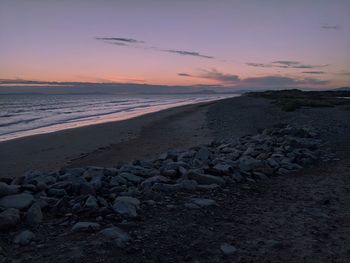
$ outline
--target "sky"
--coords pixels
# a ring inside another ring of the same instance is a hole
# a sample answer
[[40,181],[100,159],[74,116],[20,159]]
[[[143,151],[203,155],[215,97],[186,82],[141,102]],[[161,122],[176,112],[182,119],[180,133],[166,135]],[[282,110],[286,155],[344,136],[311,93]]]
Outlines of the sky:
[[350,0],[344,0],[153,0],[0,0],[0,85],[33,83],[40,84],[48,82],[139,83],[166,85],[214,85],[239,88],[260,87],[308,87],[312,88],[350,86]]

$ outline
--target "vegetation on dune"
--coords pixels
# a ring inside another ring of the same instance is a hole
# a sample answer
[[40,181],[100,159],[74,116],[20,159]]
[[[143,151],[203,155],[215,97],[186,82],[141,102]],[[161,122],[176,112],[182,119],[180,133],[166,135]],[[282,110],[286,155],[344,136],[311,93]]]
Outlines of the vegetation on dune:
[[251,92],[246,95],[256,97],[261,97],[271,99],[273,103],[277,105],[284,111],[291,112],[303,107],[332,107],[340,105],[349,105],[346,109],[350,108],[350,100],[343,97],[350,97],[350,91],[303,91],[296,89],[290,90],[267,91],[263,92]]

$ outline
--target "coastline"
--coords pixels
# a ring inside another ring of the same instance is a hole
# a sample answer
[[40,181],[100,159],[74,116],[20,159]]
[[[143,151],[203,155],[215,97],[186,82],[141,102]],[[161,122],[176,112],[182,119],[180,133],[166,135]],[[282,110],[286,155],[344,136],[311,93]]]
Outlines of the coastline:
[[[83,156],[103,150],[120,143],[126,143],[131,140],[137,138],[145,127],[156,125],[161,130],[176,124],[182,126],[183,133],[187,133],[188,139],[181,136],[181,140],[167,140],[171,145],[158,145],[144,149],[142,154],[128,153],[123,155],[123,161],[138,158],[143,158],[150,154],[160,153],[176,145],[183,147],[188,147],[200,143],[205,143],[210,140],[210,136],[207,130],[200,127],[205,126],[205,112],[208,106],[212,104],[231,98],[174,107],[159,111],[146,114],[129,119],[109,122],[74,128],[48,133],[29,136],[1,142],[0,165],[2,168],[0,172],[0,177],[15,177],[23,175],[26,171],[33,170],[53,171],[62,167],[69,165],[71,160],[80,160]],[[198,135],[193,134],[194,140],[192,137],[192,131],[198,129]],[[171,135],[178,134],[178,131],[173,131]]]

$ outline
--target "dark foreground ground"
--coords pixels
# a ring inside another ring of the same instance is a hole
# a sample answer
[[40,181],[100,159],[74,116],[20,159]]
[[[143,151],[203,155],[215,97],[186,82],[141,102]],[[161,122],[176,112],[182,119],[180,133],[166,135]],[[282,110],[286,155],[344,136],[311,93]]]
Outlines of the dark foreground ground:
[[[258,98],[243,98],[235,101],[227,100],[210,106],[206,114],[206,123],[214,138],[223,138],[234,135],[239,136],[277,123],[304,124],[312,124],[336,154],[339,160],[327,163],[320,162],[293,175],[275,177],[262,181],[226,185],[222,190],[198,190],[191,192],[178,192],[161,195],[151,204],[144,203],[137,219],[123,222],[108,222],[127,230],[133,241],[125,248],[108,245],[95,232],[87,233],[71,233],[71,225],[64,224],[71,215],[63,215],[59,218],[52,219],[48,214],[43,223],[33,230],[36,234],[38,241],[24,247],[11,245],[8,235],[2,235],[0,242],[0,254],[4,255],[3,262],[282,262],[350,262],[350,112],[344,105],[322,108],[300,108],[291,112],[281,111],[278,105],[270,104],[269,100]],[[209,198],[216,201],[218,206],[199,209],[187,209],[183,204],[193,197]],[[230,244],[238,250],[231,255],[224,255],[219,247],[224,243]]]

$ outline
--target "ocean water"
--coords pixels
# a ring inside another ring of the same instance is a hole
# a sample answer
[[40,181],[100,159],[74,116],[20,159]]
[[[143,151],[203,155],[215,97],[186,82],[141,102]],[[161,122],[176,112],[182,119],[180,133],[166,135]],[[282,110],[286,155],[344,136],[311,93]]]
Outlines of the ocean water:
[[172,95],[107,95],[103,94],[71,95],[26,95],[15,94],[13,95],[0,95],[0,141],[4,141],[32,135],[52,132],[67,129],[95,124],[128,119],[148,113],[154,112],[173,107],[190,104],[216,100],[236,96],[232,94],[208,95],[204,94]]

